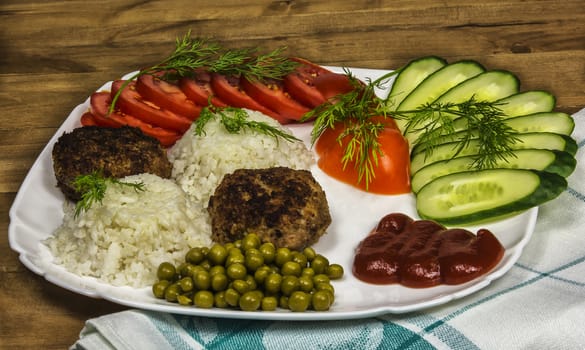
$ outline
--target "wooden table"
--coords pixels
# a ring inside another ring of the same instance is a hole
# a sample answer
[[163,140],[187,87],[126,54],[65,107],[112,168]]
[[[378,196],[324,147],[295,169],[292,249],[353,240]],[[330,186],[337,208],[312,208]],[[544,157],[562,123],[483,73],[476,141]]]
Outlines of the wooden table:
[[441,56],[449,60],[474,59],[491,69],[508,69],[521,79],[523,89],[544,89],[556,94],[559,111],[574,112],[585,107],[585,11],[582,0],[551,1],[509,1],[485,0],[480,2],[456,1],[293,1],[146,1],[112,0],[89,2],[77,0],[60,1],[4,0],[0,6],[0,101],[2,122],[0,126],[0,228],[3,233],[0,237],[0,348],[63,349],[73,344],[88,318],[125,309],[121,306],[77,295],[47,282],[24,267],[10,248],[7,235],[9,221],[8,212],[23,179],[38,154],[74,106],[84,101],[93,90],[122,74],[159,61],[173,50],[175,38],[191,30],[193,36],[210,37],[229,47],[257,46],[268,49],[286,46],[289,53],[328,65],[391,69],[399,67],[414,58],[431,54]]

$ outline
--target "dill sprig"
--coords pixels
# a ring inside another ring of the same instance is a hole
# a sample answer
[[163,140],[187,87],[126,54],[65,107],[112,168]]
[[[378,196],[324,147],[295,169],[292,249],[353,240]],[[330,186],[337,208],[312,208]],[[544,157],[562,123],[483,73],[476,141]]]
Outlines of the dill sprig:
[[199,136],[205,135],[205,126],[210,120],[218,118],[220,122],[229,133],[237,134],[244,129],[248,129],[257,133],[268,135],[277,139],[282,138],[290,142],[300,140],[293,135],[279,128],[272,126],[267,123],[248,119],[249,115],[244,109],[233,107],[222,107],[208,106],[203,108],[198,119],[195,122],[195,134]]
[[251,80],[280,79],[295,69],[299,64],[282,55],[286,48],[281,48],[262,54],[257,48],[227,49],[216,43],[206,39],[192,38],[190,31],[181,38],[177,38],[175,48],[169,56],[159,63],[136,72],[124,82],[118,92],[113,96],[109,111],[113,112],[122,90],[126,88],[129,83],[142,75],[162,73],[160,77],[166,80],[173,80],[183,77],[193,76],[197,69],[204,68],[212,72],[230,75],[242,76]]
[[96,202],[102,203],[108,184],[114,184],[132,187],[137,191],[144,191],[144,185],[142,182],[136,183],[130,183],[121,181],[115,178],[104,177],[102,171],[95,171],[90,174],[77,176],[74,181],[74,186],[77,192],[81,193],[81,199],[76,204],[74,217],[78,217],[83,211],[87,211]]
[[337,138],[337,142],[341,145],[343,139],[348,138],[342,158],[342,164],[344,169],[352,162],[358,173],[358,183],[364,180],[367,189],[369,184],[373,180],[381,151],[378,136],[381,130],[386,126],[382,123],[371,118],[381,116],[388,117],[384,102],[376,94],[376,89],[383,89],[386,81],[399,72],[397,71],[391,72],[375,80],[367,80],[363,82],[353,76],[349,70],[343,69],[354,89],[347,93],[339,95],[320,105],[303,116],[303,121],[314,119],[314,123],[311,135],[311,142],[314,144],[322,133],[329,128],[334,128],[343,122],[344,130]]
[[[454,153],[453,158],[469,145],[472,140],[478,140],[478,150],[471,167],[477,169],[494,168],[499,161],[505,161],[510,157],[516,157],[513,148],[515,143],[520,142],[514,129],[505,123],[505,115],[500,108],[498,102],[479,101],[473,96],[469,99],[460,103],[429,103],[411,111],[397,111],[393,112],[394,117],[408,119],[403,133],[418,133],[414,146],[421,145],[424,149],[426,158],[431,155],[435,147],[442,143],[447,136],[458,143]],[[463,123],[462,127],[456,129],[454,124],[456,120]]]

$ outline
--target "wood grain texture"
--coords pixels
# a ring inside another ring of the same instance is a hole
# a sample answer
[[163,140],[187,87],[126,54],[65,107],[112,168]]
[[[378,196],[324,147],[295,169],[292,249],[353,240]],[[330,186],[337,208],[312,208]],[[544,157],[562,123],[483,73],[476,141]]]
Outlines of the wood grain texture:
[[26,269],[9,246],[7,235],[9,221],[8,212],[20,185],[37,156],[74,106],[84,101],[90,93],[104,83],[126,73],[157,62],[173,50],[175,38],[190,30],[194,36],[213,38],[228,47],[256,46],[267,49],[286,46],[289,54],[302,56],[320,64],[370,68],[395,69],[422,55],[439,55],[451,62],[464,59],[476,59],[489,69],[508,69],[520,78],[523,90],[538,89],[552,91],[556,96],[559,111],[574,112],[585,107],[585,12],[582,0],[556,1],[516,1],[484,0],[480,2],[462,1],[349,1],[235,1],[150,1],[110,0],[89,2],[80,0],[50,1],[4,0],[0,5],[0,155],[0,260],[0,349],[65,349],[75,341],[86,319],[125,308],[103,301],[79,296],[50,284]]

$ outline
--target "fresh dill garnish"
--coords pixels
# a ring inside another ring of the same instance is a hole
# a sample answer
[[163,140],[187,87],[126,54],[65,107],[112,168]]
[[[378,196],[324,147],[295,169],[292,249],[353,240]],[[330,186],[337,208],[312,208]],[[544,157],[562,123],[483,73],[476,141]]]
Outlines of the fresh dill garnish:
[[81,199],[76,204],[74,217],[78,217],[82,211],[86,211],[91,208],[92,205],[97,202],[101,203],[105,195],[108,184],[113,184],[127,186],[134,188],[135,191],[144,191],[144,185],[142,182],[136,183],[123,182],[115,178],[104,177],[101,171],[95,171],[90,174],[77,176],[74,181],[73,184],[77,192],[81,193]]
[[314,123],[311,135],[311,143],[315,143],[319,137],[326,129],[338,127],[338,123],[343,123],[344,128],[337,140],[341,146],[342,140],[348,137],[348,141],[342,157],[342,163],[344,170],[348,164],[353,163],[358,173],[358,182],[364,180],[367,188],[368,184],[372,181],[375,175],[375,170],[380,153],[380,144],[378,138],[379,133],[385,127],[383,123],[371,117],[381,116],[390,118],[382,100],[376,96],[376,89],[383,89],[386,81],[399,71],[395,71],[387,74],[375,80],[368,80],[364,83],[353,76],[349,70],[343,69],[350,83],[354,88],[350,92],[336,96],[303,115],[302,121],[314,119]]
[[300,141],[295,136],[277,127],[272,126],[267,123],[248,119],[248,114],[244,109],[233,107],[222,107],[208,106],[203,108],[198,119],[195,122],[195,134],[199,136],[205,135],[205,126],[211,119],[219,118],[220,122],[229,133],[237,134],[244,129],[271,136],[277,139],[282,138],[289,142],[296,141]]
[[[473,96],[469,99],[460,103],[429,103],[411,111],[402,111],[392,112],[395,118],[406,118],[407,122],[405,127],[404,134],[413,133],[418,134],[414,146],[420,145],[424,147],[426,157],[431,155],[435,147],[444,142],[445,138],[458,142],[453,158],[469,145],[472,140],[478,140],[478,151],[471,166],[477,170],[495,167],[499,161],[505,161],[510,157],[515,157],[513,144],[520,142],[514,129],[505,123],[505,115],[500,108],[498,102],[479,101]],[[456,119],[463,122],[463,126],[456,130],[454,125]]]
[[[342,146],[342,140],[349,137],[342,158],[343,168],[352,161],[358,172],[358,182],[364,179],[367,185],[375,175],[374,173],[380,153],[379,133],[386,126],[374,117],[403,118],[408,121],[402,134],[417,133],[416,144],[424,146],[427,157],[446,137],[462,136],[453,140],[458,142],[455,158],[472,140],[477,140],[479,145],[477,154],[472,165],[475,169],[493,168],[500,159],[504,161],[510,157],[515,157],[512,146],[519,141],[514,130],[505,123],[505,116],[497,102],[479,101],[473,97],[463,103],[429,103],[410,111],[394,111],[381,99],[376,96],[375,89],[383,89],[388,79],[401,72],[398,70],[388,73],[373,81],[360,82],[346,69],[345,73],[354,87],[352,91],[336,96],[304,115],[303,120],[315,119],[310,141],[314,144],[321,134],[328,128],[334,128],[343,122],[344,131],[337,137],[337,142]],[[465,122],[461,132],[457,132],[453,124],[456,117],[462,117]]]
[[219,44],[206,39],[192,38],[190,31],[181,38],[177,38],[174,51],[165,59],[159,63],[139,71],[127,79],[122,85],[118,92],[113,96],[109,111],[110,113],[114,111],[116,103],[123,89],[133,80],[143,75],[162,73],[161,78],[167,80],[175,80],[181,77],[193,76],[197,69],[203,68],[209,71],[222,74],[242,76],[252,80],[279,79],[291,72],[298,66],[297,62],[293,61],[282,55],[286,48],[280,48],[264,54],[259,52],[258,48],[226,49]]

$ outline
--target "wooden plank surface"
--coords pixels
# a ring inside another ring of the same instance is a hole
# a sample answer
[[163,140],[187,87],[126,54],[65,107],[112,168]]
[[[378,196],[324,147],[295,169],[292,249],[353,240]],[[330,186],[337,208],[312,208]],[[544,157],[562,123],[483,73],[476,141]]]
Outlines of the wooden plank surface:
[[190,30],[194,36],[213,38],[228,47],[256,46],[268,49],[286,46],[289,54],[304,57],[320,64],[371,68],[394,69],[417,57],[425,55],[439,55],[450,61],[474,58],[490,69],[506,69],[518,75],[522,89],[541,89],[556,94],[559,111],[574,112],[585,107],[585,12],[582,0],[556,1],[360,1],[341,0],[337,1],[149,1],[109,0],[97,2],[4,0],[0,5],[0,210],[0,331],[0,349],[64,349],[74,343],[87,318],[124,309],[118,305],[77,295],[53,285],[26,269],[9,246],[7,235],[9,220],[8,211],[28,170],[44,146],[75,105],[84,101],[90,93],[105,82],[164,58],[174,48],[174,39]]

